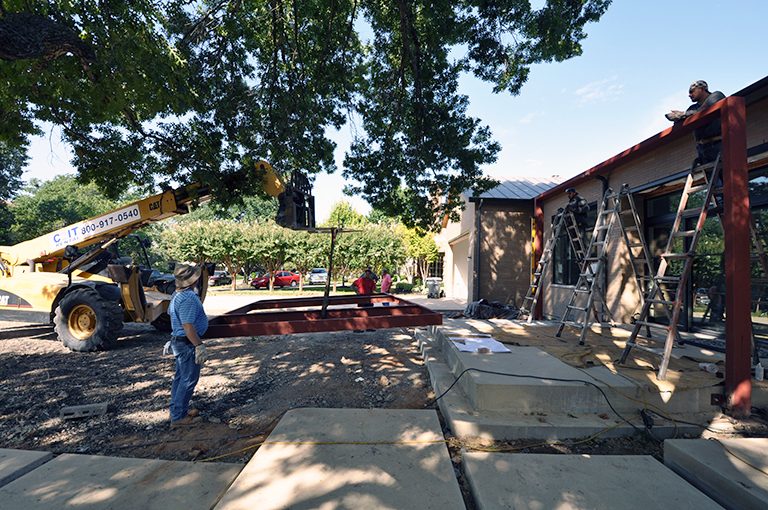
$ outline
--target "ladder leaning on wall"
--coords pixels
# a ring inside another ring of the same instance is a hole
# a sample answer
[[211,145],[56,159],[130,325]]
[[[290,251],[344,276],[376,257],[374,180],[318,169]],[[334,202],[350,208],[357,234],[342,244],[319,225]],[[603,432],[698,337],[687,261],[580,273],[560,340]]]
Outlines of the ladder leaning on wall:
[[528,324],[532,322],[533,314],[541,293],[541,284],[552,259],[555,246],[560,236],[565,230],[577,261],[580,266],[586,250],[586,241],[583,237],[574,215],[571,211],[560,209],[551,224],[548,237],[543,249],[541,257],[534,272],[526,295],[520,307],[519,320],[527,319]]
[[[618,228],[627,251],[627,255],[640,300],[641,309],[653,278],[654,271],[648,246],[645,241],[638,211],[628,184],[623,184],[619,192],[614,192],[610,187],[605,192],[596,221],[591,242],[581,268],[579,279],[567,305],[556,336],[560,337],[565,327],[570,326],[580,330],[580,346],[585,343],[586,330],[595,322],[589,320],[590,310],[596,322],[600,322],[600,312],[610,318],[611,313],[604,299],[606,289],[602,288],[606,269],[608,248],[611,241],[611,231],[614,226]],[[601,304],[602,310],[598,310],[595,304],[596,300]],[[646,334],[652,334],[649,327]]]
[[[709,206],[714,199],[714,184],[718,179],[720,172],[720,154],[713,165],[694,165],[687,177],[672,227],[656,273],[652,280],[639,317],[635,322],[633,329],[620,359],[620,365],[625,362],[632,349],[636,348],[658,354],[658,349],[637,345],[637,337],[642,327],[651,328],[660,328],[666,332],[658,376],[659,380],[665,380],[673,346],[678,333],[679,321],[688,280],[691,272],[696,246],[708,215]],[[670,318],[668,325],[653,322],[649,320],[651,310],[654,305],[659,305],[669,311]],[[701,191],[705,191],[705,197],[700,206],[688,208],[689,197]],[[667,275],[667,270],[673,261],[682,261],[683,265],[679,275]],[[685,218],[696,217],[697,223],[693,230],[685,230]],[[695,184],[703,177],[704,184]],[[682,249],[675,248],[682,243]],[[690,239],[686,247],[685,239]]]

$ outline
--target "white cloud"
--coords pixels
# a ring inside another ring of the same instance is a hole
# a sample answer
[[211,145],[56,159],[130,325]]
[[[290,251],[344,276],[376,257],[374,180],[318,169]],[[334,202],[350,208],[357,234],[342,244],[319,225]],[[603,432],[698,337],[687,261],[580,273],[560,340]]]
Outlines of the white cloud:
[[543,113],[541,112],[531,112],[520,118],[518,122],[521,124],[530,124],[537,118],[543,115]]
[[672,125],[663,115],[672,110],[684,110],[691,104],[686,98],[683,92],[678,91],[671,93],[660,99],[648,109],[638,124],[638,129],[636,137],[639,140],[643,140],[660,132]]
[[602,80],[591,82],[574,91],[574,93],[579,99],[579,105],[584,105],[590,103],[614,101],[623,94],[624,85],[616,82],[618,77],[615,76]]

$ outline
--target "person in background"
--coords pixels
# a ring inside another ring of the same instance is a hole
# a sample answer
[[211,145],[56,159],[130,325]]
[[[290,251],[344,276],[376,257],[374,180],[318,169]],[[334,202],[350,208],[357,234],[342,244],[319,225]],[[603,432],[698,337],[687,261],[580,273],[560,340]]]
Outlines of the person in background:
[[[370,268],[367,268],[360,278],[354,281],[351,285],[355,288],[357,295],[370,295],[374,293],[376,286],[375,276]],[[358,307],[364,308],[373,307],[373,303],[369,301],[364,303],[358,303]],[[355,332],[362,332],[365,330],[355,330]],[[372,329],[368,329],[368,331],[375,331]]]
[[391,289],[392,278],[387,269],[382,269],[381,288],[381,293],[389,293]]
[[352,285],[355,289],[358,295],[369,295],[374,293],[376,285],[376,278],[371,269],[367,268],[361,276],[352,283]]
[[175,372],[172,384],[170,409],[171,429],[191,424],[199,413],[198,410],[188,408],[199,377],[201,368],[207,359],[206,347],[200,338],[208,329],[208,320],[196,290],[196,285],[200,278],[202,270],[201,266],[177,264],[174,271],[176,290],[171,299],[168,311],[171,318],[172,332],[170,346],[175,358]]

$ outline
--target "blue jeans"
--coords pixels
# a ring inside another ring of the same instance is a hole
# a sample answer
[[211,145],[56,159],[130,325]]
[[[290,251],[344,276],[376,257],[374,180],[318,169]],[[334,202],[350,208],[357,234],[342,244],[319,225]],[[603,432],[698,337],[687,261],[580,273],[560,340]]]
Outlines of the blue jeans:
[[195,347],[190,343],[186,341],[171,340],[171,345],[175,358],[175,373],[171,390],[170,416],[172,421],[176,421],[183,418],[187,415],[191,398],[200,375],[200,366],[195,363]]

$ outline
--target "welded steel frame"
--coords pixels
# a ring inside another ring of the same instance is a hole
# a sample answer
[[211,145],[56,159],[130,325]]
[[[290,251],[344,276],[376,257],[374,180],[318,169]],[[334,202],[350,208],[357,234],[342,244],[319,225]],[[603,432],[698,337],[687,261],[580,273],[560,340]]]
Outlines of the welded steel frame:
[[383,329],[405,327],[421,327],[442,324],[442,315],[422,306],[388,294],[374,294],[369,296],[351,295],[329,296],[326,316],[322,317],[324,296],[261,300],[210,319],[205,338],[217,338],[241,336],[255,336],[312,333],[352,330]]
[[[720,101],[705,111],[697,113],[677,124],[539,195],[535,200],[534,213],[537,226],[544,226],[543,207],[544,201],[568,188],[592,178],[609,175],[612,170],[644,156],[690,133],[696,128],[719,117],[722,129],[723,192],[724,204],[723,226],[725,246],[726,300],[726,354],[725,389],[728,409],[735,417],[749,416],[751,409],[751,308],[750,295],[743,289],[750,289],[750,272],[738,269],[750,266],[749,248],[750,244],[747,149],[746,144],[746,113],[745,98],[737,96],[731,96]],[[538,232],[534,252],[538,262],[541,243]],[[541,318],[542,309],[537,306],[536,317]]]

